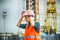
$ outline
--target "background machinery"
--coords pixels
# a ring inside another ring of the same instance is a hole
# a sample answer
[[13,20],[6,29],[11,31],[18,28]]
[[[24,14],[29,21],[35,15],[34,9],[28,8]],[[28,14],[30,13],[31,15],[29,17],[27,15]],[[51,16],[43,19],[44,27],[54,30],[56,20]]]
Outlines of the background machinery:
[[45,26],[44,29],[45,27],[44,32],[45,32],[49,34],[56,34],[57,21],[57,17],[56,8],[56,0],[47,0],[47,6],[46,11],[47,9],[46,14]]
[[35,14],[35,20],[38,20],[39,18],[38,19],[39,15],[39,0],[26,0],[26,10],[29,9],[33,10]]

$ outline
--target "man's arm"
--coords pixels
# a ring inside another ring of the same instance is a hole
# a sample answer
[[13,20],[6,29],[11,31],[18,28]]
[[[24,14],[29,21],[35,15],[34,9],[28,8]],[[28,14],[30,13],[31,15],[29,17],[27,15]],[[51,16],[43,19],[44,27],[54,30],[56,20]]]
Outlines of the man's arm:
[[22,11],[22,15],[19,21],[18,22],[17,26],[19,27],[21,25],[22,19],[23,21],[25,11]]
[[23,18],[22,16],[18,22],[17,26],[19,27],[23,19]]
[[34,29],[35,27],[36,32],[39,32],[40,24],[39,22],[35,22]]
[[40,23],[39,22],[35,22],[34,26],[35,28],[39,28],[40,27]]

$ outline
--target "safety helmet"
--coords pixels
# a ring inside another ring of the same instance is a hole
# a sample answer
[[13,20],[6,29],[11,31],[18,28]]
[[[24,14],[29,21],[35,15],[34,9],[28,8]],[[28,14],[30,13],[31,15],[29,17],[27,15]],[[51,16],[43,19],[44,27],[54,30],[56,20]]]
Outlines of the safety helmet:
[[33,10],[27,10],[24,15],[35,16]]

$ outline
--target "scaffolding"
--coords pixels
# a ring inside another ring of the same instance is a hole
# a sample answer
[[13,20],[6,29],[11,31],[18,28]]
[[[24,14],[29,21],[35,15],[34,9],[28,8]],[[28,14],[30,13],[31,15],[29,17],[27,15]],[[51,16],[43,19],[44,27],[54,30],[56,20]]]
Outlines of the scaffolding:
[[46,31],[44,32],[48,32],[50,34],[56,34],[57,21],[57,17],[56,8],[56,0],[47,0],[47,6],[46,10],[47,8],[46,16],[45,25],[45,29]]
[[39,15],[38,17],[39,13],[39,0],[26,0],[26,10],[29,9],[33,10],[35,14],[35,20],[38,20],[39,18],[38,19]]

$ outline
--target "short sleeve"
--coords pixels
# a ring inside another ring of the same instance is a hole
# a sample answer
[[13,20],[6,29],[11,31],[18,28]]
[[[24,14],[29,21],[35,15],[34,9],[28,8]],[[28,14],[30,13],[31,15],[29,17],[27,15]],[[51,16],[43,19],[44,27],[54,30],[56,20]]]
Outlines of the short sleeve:
[[27,24],[22,24],[18,27],[25,29],[26,25]]
[[35,22],[34,27],[35,28],[39,28],[40,27],[40,23],[39,22]]

